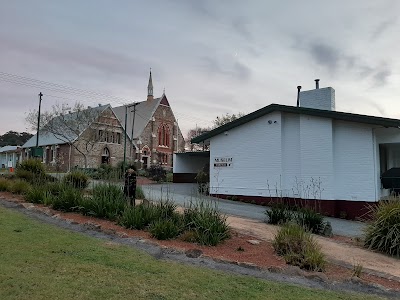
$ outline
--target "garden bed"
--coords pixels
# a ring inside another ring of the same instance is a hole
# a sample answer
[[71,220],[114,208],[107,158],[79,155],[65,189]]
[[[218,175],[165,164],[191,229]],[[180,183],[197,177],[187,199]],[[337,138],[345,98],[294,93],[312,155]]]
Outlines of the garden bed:
[[[234,221],[236,225],[231,223],[231,227],[236,228],[232,230],[231,238],[216,246],[211,247],[185,242],[179,239],[162,241],[152,238],[149,232],[138,230],[129,230],[117,225],[113,222],[82,215],[75,213],[65,213],[53,210],[43,205],[26,203],[22,196],[20,196],[5,192],[0,192],[0,199],[20,203],[27,207],[37,210],[70,223],[85,224],[103,232],[107,234],[115,235],[126,238],[133,237],[138,237],[147,242],[154,243],[163,247],[173,249],[177,251],[185,252],[196,249],[204,256],[210,257],[216,260],[245,266],[251,268],[257,268],[266,269],[272,272],[284,273],[289,275],[309,277],[324,281],[347,281],[352,280],[358,283],[367,283],[378,284],[386,288],[394,289],[400,291],[400,283],[397,278],[391,279],[383,274],[379,276],[368,270],[364,270],[360,276],[362,279],[351,279],[353,272],[351,266],[337,262],[329,262],[324,273],[306,272],[294,267],[287,266],[283,259],[275,254],[271,242],[262,238],[259,234],[252,234],[243,226],[237,224],[241,222],[245,224],[246,220],[238,218],[228,219],[228,222]],[[350,240],[335,237],[330,241],[341,240],[338,244],[346,247],[350,246],[354,247],[354,242]],[[276,227],[270,225],[264,224],[265,226]],[[381,272],[385,272],[384,267]]]

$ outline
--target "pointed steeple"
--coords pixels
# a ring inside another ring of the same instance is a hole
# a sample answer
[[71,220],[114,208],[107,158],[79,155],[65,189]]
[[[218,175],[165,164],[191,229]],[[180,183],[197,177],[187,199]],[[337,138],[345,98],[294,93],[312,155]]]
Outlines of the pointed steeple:
[[154,99],[153,93],[153,89],[152,76],[151,69],[150,67],[150,72],[148,86],[148,91],[147,100],[149,101]]

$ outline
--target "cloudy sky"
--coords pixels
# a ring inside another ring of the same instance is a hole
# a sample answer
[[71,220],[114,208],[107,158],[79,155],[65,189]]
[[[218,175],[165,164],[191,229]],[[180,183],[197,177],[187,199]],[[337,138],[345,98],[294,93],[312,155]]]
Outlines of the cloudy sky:
[[[250,112],[272,103],[296,105],[296,85],[302,85],[304,90],[314,88],[314,78],[321,78],[320,87],[331,86],[336,89],[336,109],[340,111],[400,118],[400,21],[399,17],[400,1],[351,0],[341,1],[270,1],[198,0],[120,1],[80,0],[68,1],[40,0],[34,1],[0,0],[0,135],[9,130],[24,131],[27,127],[24,120],[26,113],[38,105],[38,92],[43,91],[43,109],[49,109],[53,104],[78,101],[88,105],[106,104],[119,105],[129,101],[141,101],[146,99],[149,68],[152,67],[155,96],[160,96],[165,86],[166,94],[184,132],[193,127],[210,125],[215,117],[225,113]],[[16,79],[12,74],[43,81],[40,85],[35,81]],[[71,87],[62,90],[48,83]]]

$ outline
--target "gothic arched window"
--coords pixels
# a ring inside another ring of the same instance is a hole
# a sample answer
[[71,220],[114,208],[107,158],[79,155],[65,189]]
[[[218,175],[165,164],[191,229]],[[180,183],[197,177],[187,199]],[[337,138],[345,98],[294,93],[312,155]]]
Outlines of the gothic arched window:
[[170,133],[169,129],[167,125],[164,124],[160,126],[158,130],[158,138],[159,146],[163,146],[168,147],[170,146]]

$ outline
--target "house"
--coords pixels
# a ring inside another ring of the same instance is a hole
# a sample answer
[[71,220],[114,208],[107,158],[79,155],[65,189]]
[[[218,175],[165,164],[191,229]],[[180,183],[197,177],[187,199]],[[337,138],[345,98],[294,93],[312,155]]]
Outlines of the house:
[[[60,115],[55,117],[39,131],[38,145],[41,150],[39,154],[44,164],[51,169],[63,171],[68,171],[75,167],[82,167],[96,168],[103,164],[108,164],[115,166],[124,159],[124,140],[125,136],[124,131],[120,123],[109,104],[92,108],[92,107],[74,112]],[[37,135],[35,135],[22,146],[22,160],[33,157],[37,140]],[[130,140],[127,136],[128,144],[130,144]]]
[[113,108],[113,110],[124,128],[126,123],[126,131],[133,141],[133,146],[127,152],[127,156],[131,159],[141,163],[141,167],[145,169],[151,166],[160,164],[164,168],[168,170],[172,170],[174,153],[184,151],[185,142],[183,136],[166,95],[165,91],[160,98],[154,98],[153,93],[153,88],[152,75],[150,70],[149,80],[147,90],[147,100]]
[[[319,89],[318,82],[315,90],[298,92],[298,106],[291,106],[272,104],[192,139],[192,143],[209,143],[210,149],[207,159],[210,172],[210,193],[223,198],[232,197],[266,204],[272,201],[284,200],[293,204],[311,205],[326,215],[354,218],[359,217],[366,213],[366,205],[375,203],[389,195],[390,190],[382,187],[380,175],[389,169],[400,166],[400,120],[335,111],[335,90],[330,87]],[[198,170],[200,166],[205,164],[204,153],[197,156],[193,153],[184,155],[176,154],[173,180],[183,181]]]
[[15,168],[19,162],[20,158],[21,152],[20,146],[3,146],[5,147],[0,147],[0,167],[1,169],[8,168]]

